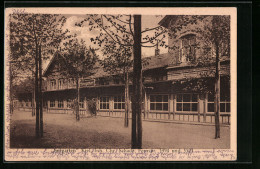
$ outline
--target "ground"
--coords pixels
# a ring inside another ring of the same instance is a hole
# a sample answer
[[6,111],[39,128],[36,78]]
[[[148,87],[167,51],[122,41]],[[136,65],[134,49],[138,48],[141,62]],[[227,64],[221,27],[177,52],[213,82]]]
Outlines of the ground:
[[[11,118],[11,123],[10,146],[12,148],[131,148],[131,120],[128,129],[124,127],[124,118],[100,117],[101,116],[93,117],[83,118],[77,123],[73,115],[65,114],[50,114],[44,113],[44,137],[40,139],[35,139],[35,117],[32,117],[30,112],[15,111]],[[221,127],[221,139],[214,139],[215,130],[214,126],[170,123],[156,122],[143,121],[143,148],[172,148],[176,149],[181,148],[198,148],[202,149],[211,148],[221,149],[230,148],[230,128],[226,126]]]

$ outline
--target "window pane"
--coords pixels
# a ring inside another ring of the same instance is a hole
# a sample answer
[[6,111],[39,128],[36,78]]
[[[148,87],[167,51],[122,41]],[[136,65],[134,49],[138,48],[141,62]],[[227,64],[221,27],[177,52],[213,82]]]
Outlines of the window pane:
[[182,111],[182,103],[177,103],[177,111]]
[[199,104],[195,103],[192,103],[192,111],[197,111],[197,105]]
[[183,103],[183,111],[190,111],[190,103]]
[[220,103],[220,112],[225,112],[225,103]]
[[188,94],[183,94],[183,102],[190,102],[190,95]]
[[125,97],[122,97],[122,102],[125,102]]
[[121,109],[121,104],[118,104],[118,109]]
[[230,112],[230,103],[226,103],[226,112]]
[[125,103],[122,103],[122,109],[125,109]]
[[182,102],[182,95],[177,95],[177,102]]
[[156,98],[156,102],[162,102],[162,96],[161,95],[157,95]]
[[116,103],[114,103],[114,109],[118,109],[118,104]]
[[114,102],[117,102],[118,100],[118,98],[116,97],[114,97]]
[[150,109],[153,110],[155,110],[155,103],[151,103],[150,105]]
[[197,102],[198,100],[198,95],[196,94],[192,94],[192,102]]
[[220,101],[225,101],[226,99],[226,98],[225,94],[221,94],[220,97]]
[[163,102],[168,102],[168,97],[169,96],[165,95],[163,97]]
[[208,112],[214,112],[214,103],[208,103]]
[[156,110],[162,110],[162,104],[160,103],[156,103]]
[[168,111],[168,103],[163,103],[163,110]]

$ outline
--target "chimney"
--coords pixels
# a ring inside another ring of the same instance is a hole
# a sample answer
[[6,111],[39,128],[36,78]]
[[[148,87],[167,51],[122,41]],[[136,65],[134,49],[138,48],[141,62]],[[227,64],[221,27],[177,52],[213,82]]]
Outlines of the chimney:
[[156,47],[155,52],[155,56],[159,58],[160,58],[160,49],[158,47],[158,41]]
[[160,53],[160,49],[155,49],[155,56],[158,56],[159,58]]

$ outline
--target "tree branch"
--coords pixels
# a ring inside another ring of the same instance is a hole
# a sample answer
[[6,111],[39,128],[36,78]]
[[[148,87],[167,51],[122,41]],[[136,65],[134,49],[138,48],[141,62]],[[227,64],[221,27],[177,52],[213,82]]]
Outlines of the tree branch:
[[147,29],[146,29],[143,31],[140,32],[143,33],[156,29],[160,28],[162,26],[158,26],[153,28]]
[[98,22],[97,23],[95,19],[94,19],[90,16],[91,19],[102,29],[106,32],[106,33],[114,42],[119,44],[123,46],[134,46],[130,44],[123,44],[119,41],[117,41],[111,36],[113,35],[109,35],[111,34],[102,26],[104,25],[100,25]]

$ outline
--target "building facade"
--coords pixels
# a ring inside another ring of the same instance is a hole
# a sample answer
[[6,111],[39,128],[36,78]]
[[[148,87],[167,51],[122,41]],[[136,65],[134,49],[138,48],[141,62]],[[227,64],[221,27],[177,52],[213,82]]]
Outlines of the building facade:
[[[157,48],[154,56],[144,58],[148,63],[143,68],[143,119],[158,120],[183,121],[190,122],[215,123],[214,106],[214,78],[215,64],[211,63],[203,65],[197,64],[196,60],[204,54],[203,49],[197,48],[196,45],[202,39],[200,34],[196,32],[197,28],[209,23],[211,18],[210,16],[205,19],[180,30],[174,33],[174,36],[169,36],[168,41],[169,48],[168,53],[160,54]],[[124,82],[115,75],[111,75],[103,70],[101,65],[94,75],[80,78],[80,115],[89,115],[88,104],[89,100],[95,100],[97,107],[97,115],[106,116],[124,117],[125,111]],[[44,73],[46,80],[46,90],[44,93],[44,104],[48,113],[73,113],[71,106],[76,96],[76,86],[75,79],[63,77],[59,71],[59,55],[55,54]],[[231,112],[230,103],[230,60],[228,55],[221,59],[220,69],[221,81],[220,123],[225,124],[230,124],[230,116]],[[170,26],[178,23],[178,17],[174,16],[166,16],[159,24],[167,28],[171,31]],[[130,97],[132,94],[132,83],[130,79]],[[211,52],[211,56],[207,53],[208,57],[214,57],[214,52]],[[128,117],[131,117],[131,109]]]

